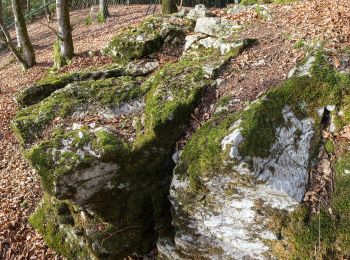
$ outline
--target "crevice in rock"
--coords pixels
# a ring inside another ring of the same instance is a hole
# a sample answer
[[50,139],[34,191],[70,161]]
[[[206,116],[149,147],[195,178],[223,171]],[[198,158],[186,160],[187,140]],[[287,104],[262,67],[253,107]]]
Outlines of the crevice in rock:
[[331,123],[331,112],[325,107],[323,111],[321,122],[321,133],[319,149],[318,150],[317,161],[314,165],[309,172],[308,186],[303,200],[306,202],[311,212],[315,213],[320,211],[322,207],[332,216],[332,211],[330,201],[331,195],[334,190],[334,183],[335,179],[333,167],[334,160],[333,151],[327,151],[326,142],[333,142],[331,139],[331,134],[329,130]]

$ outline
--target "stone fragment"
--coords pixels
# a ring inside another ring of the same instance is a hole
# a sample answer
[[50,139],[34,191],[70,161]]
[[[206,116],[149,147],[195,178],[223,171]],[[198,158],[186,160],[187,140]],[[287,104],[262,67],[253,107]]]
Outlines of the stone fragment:
[[194,31],[197,33],[203,33],[208,35],[217,37],[230,35],[231,34],[236,30],[241,28],[241,26],[236,24],[233,22],[222,18],[214,17],[205,17],[197,19],[196,25]]
[[191,9],[187,15],[187,18],[193,20],[197,20],[199,18],[215,16],[202,4],[198,4],[200,5],[196,5],[193,9]]
[[250,11],[255,7],[251,5],[246,6],[244,5],[234,5],[234,7],[230,8],[227,10],[227,14],[231,15],[235,15],[243,13]]

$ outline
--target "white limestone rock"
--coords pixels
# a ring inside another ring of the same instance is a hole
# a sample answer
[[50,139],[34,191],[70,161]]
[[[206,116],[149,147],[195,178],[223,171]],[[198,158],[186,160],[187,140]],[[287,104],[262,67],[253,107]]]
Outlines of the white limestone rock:
[[231,21],[222,18],[214,17],[201,17],[203,18],[198,18],[196,24],[194,31],[196,33],[201,33],[216,37],[225,36],[232,34],[235,30],[237,30],[241,28],[241,26]]
[[290,78],[294,76],[300,77],[303,76],[311,76],[311,70],[313,65],[316,60],[316,58],[317,57],[313,56],[308,57],[308,58],[305,63],[300,66],[295,67],[291,70],[290,70],[288,74],[288,78]]
[[109,189],[114,186],[110,184],[111,179],[116,176],[116,172],[118,168],[119,168],[117,164],[111,163],[107,163],[99,162],[91,167],[83,170],[76,171],[72,174],[60,176],[57,179],[55,183],[55,196],[60,199],[65,199],[69,198],[73,200],[77,205],[84,205],[85,202],[95,194],[103,189]]
[[190,49],[193,45],[195,43],[199,40],[203,38],[208,37],[204,34],[197,33],[199,34],[194,34],[186,36],[185,40],[185,44],[184,51],[186,51]]
[[127,66],[126,70],[126,74],[132,76],[139,76],[146,75],[154,71],[159,67],[159,63],[157,60],[153,60],[149,61],[142,60],[137,62],[130,62]]
[[[292,212],[302,200],[307,182],[311,140],[314,135],[314,123],[312,118],[306,118],[301,120],[296,117],[287,105],[282,111],[285,123],[276,130],[276,138],[275,143],[271,145],[269,156],[265,158],[245,158],[239,154],[238,148],[244,139],[241,128],[242,120],[238,120],[231,126],[229,134],[222,140],[221,145],[223,152],[228,154],[230,159],[222,164],[233,162],[232,171],[228,173],[222,172],[211,177],[199,177],[202,187],[206,192],[202,197],[192,194],[188,177],[177,175],[176,169],[170,189],[170,198],[176,213],[174,217],[175,234],[174,243],[161,241],[158,244],[159,252],[166,260],[169,252],[184,259],[192,259],[198,257],[206,259],[265,259],[272,254],[267,242],[277,240],[277,236],[269,227],[269,214],[263,209],[270,208]],[[246,159],[250,159],[252,167],[248,167]]]
[[193,9],[191,9],[187,15],[187,18],[193,20],[197,20],[199,18],[215,16],[202,4],[198,4],[200,5],[196,5]]

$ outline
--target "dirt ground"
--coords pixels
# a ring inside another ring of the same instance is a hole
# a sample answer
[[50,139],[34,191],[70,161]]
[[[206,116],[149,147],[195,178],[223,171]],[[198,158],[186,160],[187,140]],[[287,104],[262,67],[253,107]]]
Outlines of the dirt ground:
[[[213,10],[219,15],[236,21],[244,25],[244,29],[239,33],[240,37],[257,39],[257,43],[232,61],[224,74],[226,81],[222,88],[217,92],[218,97],[230,94],[235,101],[231,108],[233,112],[243,107],[247,102],[251,101],[272,87],[276,86],[286,78],[289,70],[299,61],[303,59],[308,50],[307,46],[315,42],[323,42],[333,54],[334,65],[340,69],[349,67],[349,59],[344,56],[350,48],[350,5],[347,0],[325,0],[323,1],[303,1],[290,5],[269,5],[270,20],[262,17],[253,12],[231,16],[226,15],[223,10]],[[39,180],[20,154],[20,148],[10,128],[10,121],[16,112],[17,108],[13,98],[16,91],[40,79],[53,64],[52,59],[52,45],[56,39],[54,33],[46,26],[47,22],[44,18],[31,23],[28,27],[30,36],[36,50],[37,66],[24,73],[14,61],[10,53],[0,54],[0,211],[0,259],[57,259],[61,258],[47,248],[40,235],[35,232],[28,224],[27,218],[34,210],[42,195]],[[74,71],[93,65],[100,65],[112,62],[109,58],[98,56],[90,57],[87,52],[99,50],[120,30],[126,26],[136,24],[145,17],[147,6],[115,6],[110,8],[111,16],[106,23],[87,26],[84,22],[89,13],[89,9],[71,12],[71,21],[73,25],[73,34],[76,56],[68,67],[63,68],[64,71]],[[209,117],[204,114],[200,120],[205,120]]]

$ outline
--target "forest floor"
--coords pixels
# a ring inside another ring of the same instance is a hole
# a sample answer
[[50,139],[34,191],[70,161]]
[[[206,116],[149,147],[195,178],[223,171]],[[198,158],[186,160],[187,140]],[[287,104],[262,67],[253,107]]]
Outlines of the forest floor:
[[[323,41],[332,52],[334,65],[341,69],[349,68],[350,62],[348,56],[350,49],[350,5],[347,0],[325,0],[323,1],[304,1],[289,5],[268,5],[269,19],[263,17],[255,11],[233,16],[226,15],[224,11],[219,9],[214,10],[216,14],[239,22],[244,25],[244,29],[239,33],[241,37],[258,39],[257,43],[229,64],[225,73],[226,82],[220,91],[219,96],[230,95],[238,102],[233,103],[232,112],[240,109],[248,102],[253,100],[262,93],[286,79],[288,71],[304,58],[308,50],[307,46],[318,41]],[[52,59],[52,46],[55,41],[55,34],[46,26],[47,20],[43,18],[31,23],[28,28],[36,53],[38,65],[24,73],[8,51],[0,55],[0,215],[0,259],[61,259],[47,247],[40,236],[28,224],[27,218],[34,210],[42,195],[39,180],[20,154],[20,147],[10,128],[10,122],[17,110],[13,97],[17,91],[41,78],[53,64]],[[109,9],[112,15],[104,24],[94,23],[88,26],[84,24],[90,10],[79,10],[71,13],[71,21],[73,25],[73,34],[76,56],[70,65],[63,68],[62,71],[76,71],[86,67],[106,64],[113,62],[108,58],[98,55],[92,57],[88,56],[88,51],[97,51],[105,46],[110,39],[120,30],[126,26],[136,24],[145,17],[147,6],[114,6]],[[55,20],[49,25],[54,26]]]

